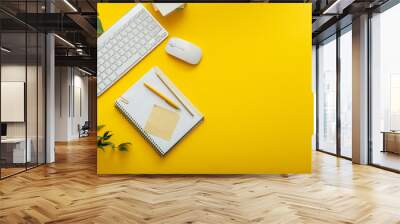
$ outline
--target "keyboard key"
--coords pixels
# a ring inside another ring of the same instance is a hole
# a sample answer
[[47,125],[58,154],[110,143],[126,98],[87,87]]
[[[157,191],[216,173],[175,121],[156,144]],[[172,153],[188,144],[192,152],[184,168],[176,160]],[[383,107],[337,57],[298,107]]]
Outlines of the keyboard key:
[[150,53],[151,49],[160,44],[168,35],[167,31],[161,26],[157,22],[151,14],[139,3],[133,10],[128,20],[120,21],[114,25],[116,28],[108,32],[103,33],[99,38],[98,43],[98,83],[97,94],[100,95],[125,74],[130,68],[134,66],[146,55]]

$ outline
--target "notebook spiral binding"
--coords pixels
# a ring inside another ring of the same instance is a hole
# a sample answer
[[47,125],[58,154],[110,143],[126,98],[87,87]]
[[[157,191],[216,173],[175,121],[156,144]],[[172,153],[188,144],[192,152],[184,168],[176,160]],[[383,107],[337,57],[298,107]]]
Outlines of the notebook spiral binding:
[[146,133],[146,132],[130,115],[124,108],[124,107],[120,102],[120,100],[117,100],[115,104],[116,106],[131,123],[138,129],[142,136],[146,139],[156,148],[158,152],[162,155],[164,154],[161,150],[158,144],[154,141],[152,137]]

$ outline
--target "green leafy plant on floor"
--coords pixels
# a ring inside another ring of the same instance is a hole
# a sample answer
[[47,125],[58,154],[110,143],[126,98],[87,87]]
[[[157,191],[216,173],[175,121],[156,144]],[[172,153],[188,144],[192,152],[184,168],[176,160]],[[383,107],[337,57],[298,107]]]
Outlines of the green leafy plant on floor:
[[[106,131],[101,135],[97,135],[97,148],[103,150],[103,151],[108,147],[109,147],[114,150],[116,148],[120,151],[128,151],[128,149],[131,144],[130,142],[127,142],[116,145],[110,140],[113,135],[111,132],[112,131]],[[97,132],[98,132],[103,128],[106,126],[104,125],[99,125],[97,128]]]

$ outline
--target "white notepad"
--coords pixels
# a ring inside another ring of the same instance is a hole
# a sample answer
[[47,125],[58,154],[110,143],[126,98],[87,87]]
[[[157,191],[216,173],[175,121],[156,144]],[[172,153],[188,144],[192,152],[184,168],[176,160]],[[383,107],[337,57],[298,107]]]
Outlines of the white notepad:
[[[161,155],[165,155],[170,150],[195,127],[202,121],[204,117],[167,77],[159,68],[154,67],[139,80],[116,101],[115,105],[125,116],[141,133]],[[173,108],[168,103],[145,87],[143,83],[147,83],[172,100],[179,106],[179,110]],[[160,130],[153,126],[160,122],[162,125],[167,124],[169,127],[160,126],[159,128],[168,130]],[[163,116],[165,120],[156,120]]]

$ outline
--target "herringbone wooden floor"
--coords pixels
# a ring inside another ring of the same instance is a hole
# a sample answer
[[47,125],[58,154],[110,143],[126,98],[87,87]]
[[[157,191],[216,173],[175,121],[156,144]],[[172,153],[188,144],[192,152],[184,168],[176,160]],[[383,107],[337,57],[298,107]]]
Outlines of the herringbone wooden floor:
[[96,149],[92,138],[70,144],[57,146],[57,163],[40,167],[10,178],[0,181],[0,223],[155,223],[327,223],[400,223],[400,175],[381,170],[373,167],[353,165],[348,161],[320,153],[314,153],[314,173],[309,175],[234,175],[220,176],[216,175],[160,176],[96,176]]

